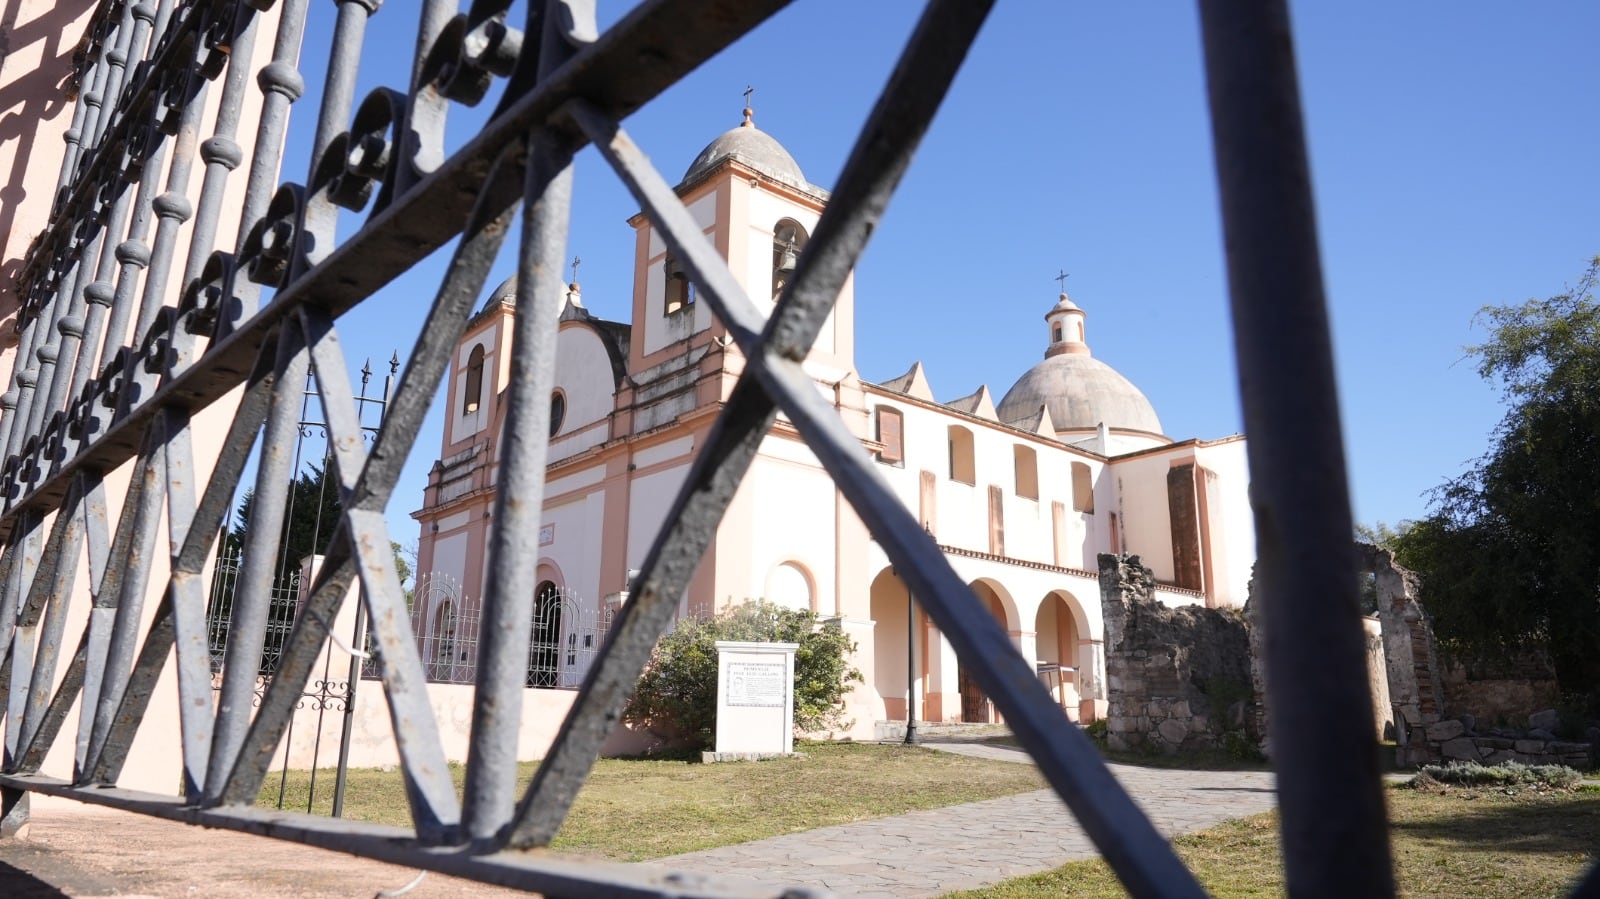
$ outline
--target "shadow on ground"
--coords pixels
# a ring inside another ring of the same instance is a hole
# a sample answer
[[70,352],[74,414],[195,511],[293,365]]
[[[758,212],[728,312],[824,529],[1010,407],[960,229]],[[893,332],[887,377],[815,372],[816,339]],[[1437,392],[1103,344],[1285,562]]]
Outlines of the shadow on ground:
[[1590,792],[1581,800],[1560,802],[1542,797],[1519,797],[1520,801],[1511,801],[1509,796],[1460,791],[1439,795],[1433,813],[1422,819],[1392,822],[1391,828],[1397,833],[1464,850],[1492,850],[1505,853],[1568,854],[1593,857],[1600,846],[1600,793]]

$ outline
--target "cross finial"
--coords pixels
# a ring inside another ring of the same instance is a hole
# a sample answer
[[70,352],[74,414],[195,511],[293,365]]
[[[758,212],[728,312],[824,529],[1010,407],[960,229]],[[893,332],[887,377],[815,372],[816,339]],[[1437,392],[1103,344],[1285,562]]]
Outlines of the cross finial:
[[575,256],[571,263],[571,276],[570,281],[572,284],[576,284],[578,280],[578,275],[579,267],[581,264],[581,258]]
[[1071,275],[1063,270],[1058,270],[1058,275],[1054,278],[1058,281],[1062,293],[1065,294],[1065,282]]
[[753,116],[752,99],[754,88],[748,84],[743,93],[745,100],[745,105],[743,111],[744,120],[743,125],[752,125]]

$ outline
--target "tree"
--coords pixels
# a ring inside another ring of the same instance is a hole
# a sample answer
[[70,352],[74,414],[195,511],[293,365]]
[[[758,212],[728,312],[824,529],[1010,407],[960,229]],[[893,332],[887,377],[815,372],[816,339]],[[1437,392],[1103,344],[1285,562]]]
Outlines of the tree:
[[696,748],[710,748],[715,738],[718,661],[715,643],[720,640],[798,643],[794,664],[794,727],[805,732],[843,725],[844,698],[854,684],[864,681],[860,672],[849,664],[856,646],[835,621],[819,622],[815,612],[787,609],[762,599],[726,608],[714,619],[684,619],[657,643],[650,662],[624,712],[624,720],[690,740]]
[[[309,555],[323,553],[338,524],[341,508],[338,485],[329,476],[325,468],[310,463],[291,484],[284,531],[280,536],[274,567],[275,577],[286,579],[298,570],[301,560]],[[242,549],[250,527],[256,499],[252,489],[245,493],[235,513],[234,526],[227,537],[234,549]]]
[[1563,693],[1587,706],[1591,715],[1600,712],[1600,307],[1593,294],[1600,277],[1600,257],[1596,257],[1575,287],[1548,299],[1481,309],[1478,318],[1487,328],[1488,340],[1468,350],[1483,378],[1501,383],[1508,411],[1491,436],[1490,448],[1471,470],[1435,489],[1431,514],[1398,538],[1399,560],[1423,575],[1422,596],[1433,617],[1436,633],[1446,650],[1478,659],[1508,659],[1541,648],[1547,651]]

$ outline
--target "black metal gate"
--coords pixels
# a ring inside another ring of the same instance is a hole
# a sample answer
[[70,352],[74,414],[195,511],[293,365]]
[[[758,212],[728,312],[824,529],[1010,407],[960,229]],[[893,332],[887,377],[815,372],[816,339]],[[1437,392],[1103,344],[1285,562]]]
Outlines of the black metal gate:
[[[77,106],[52,222],[29,256],[17,370],[4,398],[0,588],[0,696],[5,696],[4,822],[16,825],[33,790],[211,826],[252,831],[552,894],[721,895],[719,885],[517,853],[553,837],[765,433],[781,409],[826,467],[962,661],[1134,895],[1193,895],[1200,889],[906,509],[888,490],[800,366],[988,13],[985,0],[932,0],[902,53],[770,318],[758,313],[669,186],[617,123],[786,4],[783,0],[647,0],[599,35],[591,0],[533,0],[519,23],[506,0],[423,1],[411,83],[354,97],[365,24],[379,0],[340,0],[311,158],[291,161],[306,183],[276,183],[288,107],[306,90],[296,65],[310,0],[102,0],[82,53]],[[538,506],[502,503],[496,508],[464,801],[451,785],[382,515],[455,344],[519,207],[523,210],[508,429],[526,435],[501,460],[501,495],[541,496],[574,151],[591,143],[602,152],[750,362],[700,454],[550,752],[526,792],[514,794],[516,734],[529,645]],[[1284,0],[1199,2],[1255,500],[1286,875],[1294,895],[1386,895],[1394,892],[1349,559],[1350,517],[1290,31]],[[409,789],[411,832],[280,813],[270,820],[251,807],[348,586],[359,577]],[[323,398],[342,513],[321,569],[258,706],[255,662],[267,632],[274,557],[301,389],[309,370]],[[453,240],[456,248],[375,440],[364,441],[335,322],[426,254]],[[263,449],[232,619],[231,655],[214,705],[205,617],[207,560],[258,435]],[[182,709],[183,795],[159,797],[114,788],[157,676],[175,649]],[[208,482],[195,484],[190,417],[243,384],[236,419]],[[72,781],[36,773],[71,705],[85,708]],[[444,119],[457,104],[477,104],[496,79],[506,79],[498,105],[480,132],[447,149]],[[93,608],[84,634],[66,635],[63,622],[81,557],[87,559]],[[242,176],[248,185],[239,235],[216,233],[226,184]],[[134,473],[116,525],[107,520],[106,475],[127,464]],[[240,135],[243,100],[255,82],[265,91],[259,126]],[[149,561],[158,551],[172,560],[169,582],[150,584]],[[138,624],[145,599],[160,605],[141,643]],[[197,208],[183,198],[191,176],[205,179]],[[271,39],[272,61],[257,69],[250,60]]]

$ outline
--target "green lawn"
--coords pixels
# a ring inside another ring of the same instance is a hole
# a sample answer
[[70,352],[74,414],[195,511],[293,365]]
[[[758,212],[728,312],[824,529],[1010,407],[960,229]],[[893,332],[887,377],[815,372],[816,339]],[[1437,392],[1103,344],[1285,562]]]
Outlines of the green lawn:
[[[1526,790],[1454,790],[1428,794],[1397,786],[1388,792],[1392,846],[1401,895],[1412,897],[1482,897],[1496,899],[1563,896],[1600,850],[1600,788],[1545,794]],[[1277,841],[1277,814],[1273,812],[1238,820],[1174,840],[1179,854],[1213,896],[1223,897],[1277,897],[1284,891]],[[950,894],[961,899],[1015,899],[1040,896],[1119,897],[1127,895],[1102,860],[1076,862],[1043,874],[1014,879],[986,889]]]
[[[681,759],[603,759],[598,762],[552,848],[560,850],[636,861],[923,809],[983,800],[1043,788],[1043,781],[1031,766],[971,758],[916,747],[845,743],[803,743],[797,747],[804,757],[706,765]],[[399,773],[366,769],[349,772],[345,817],[387,824],[410,824]],[[305,810],[309,772],[290,771],[284,804],[285,809]],[[324,769],[317,774],[316,814],[330,813],[334,772]],[[258,806],[276,807],[279,773],[274,772],[263,788]],[[525,763],[519,771],[519,789],[532,777],[534,763]],[[458,786],[464,771],[454,768]]]

